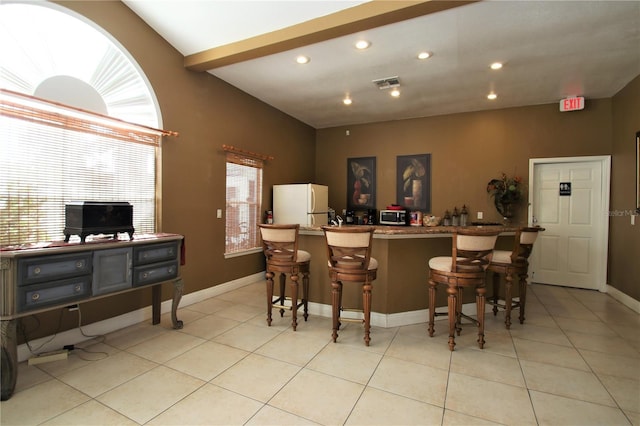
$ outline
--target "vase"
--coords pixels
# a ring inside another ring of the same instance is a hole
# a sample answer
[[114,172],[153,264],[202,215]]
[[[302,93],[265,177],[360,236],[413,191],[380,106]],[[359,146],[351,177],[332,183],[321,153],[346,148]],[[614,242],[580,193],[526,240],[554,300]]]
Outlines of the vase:
[[507,204],[503,204],[504,208],[502,213],[503,217],[510,219],[514,216],[513,205],[512,203],[505,203]]
[[498,212],[505,220],[506,221],[510,219],[514,216],[514,205],[513,203],[505,202],[496,202],[495,205]]

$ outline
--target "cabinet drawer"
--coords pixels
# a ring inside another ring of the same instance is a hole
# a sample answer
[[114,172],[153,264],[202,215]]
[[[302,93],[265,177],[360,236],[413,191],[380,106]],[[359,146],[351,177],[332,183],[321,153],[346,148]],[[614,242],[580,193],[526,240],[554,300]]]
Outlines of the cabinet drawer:
[[17,291],[17,305],[19,311],[26,311],[52,305],[61,304],[67,302],[72,302],[84,299],[90,296],[91,284],[91,276],[83,276],[79,277],[27,286],[19,287]]
[[177,277],[178,273],[178,260],[173,260],[175,261],[166,262],[145,266],[134,267],[134,274],[133,283],[134,287],[139,286],[166,281]]
[[56,280],[89,274],[92,272],[92,252],[84,252],[82,253],[46,256],[37,257],[29,259],[19,259],[18,264],[19,275],[18,278],[18,286],[27,285],[40,282]]
[[139,247],[134,247],[134,265],[141,265],[173,260],[177,259],[178,253],[178,242],[171,242],[169,243],[164,243],[147,245]]

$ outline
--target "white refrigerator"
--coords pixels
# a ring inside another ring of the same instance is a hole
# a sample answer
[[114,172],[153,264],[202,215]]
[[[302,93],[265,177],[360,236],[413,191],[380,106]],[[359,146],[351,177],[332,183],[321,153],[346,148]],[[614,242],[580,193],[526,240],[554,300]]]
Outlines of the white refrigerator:
[[302,226],[319,226],[328,224],[328,186],[307,183],[309,184],[297,184],[273,185],[273,214],[274,224],[299,224]]

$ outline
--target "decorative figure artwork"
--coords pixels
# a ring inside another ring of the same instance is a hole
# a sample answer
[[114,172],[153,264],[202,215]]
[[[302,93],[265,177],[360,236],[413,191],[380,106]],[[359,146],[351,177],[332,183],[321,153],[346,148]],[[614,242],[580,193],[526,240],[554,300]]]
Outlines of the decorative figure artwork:
[[418,155],[397,156],[397,204],[404,206],[409,210],[416,210],[429,213],[431,210],[431,154],[422,154]]
[[363,157],[359,158],[347,158],[347,206],[348,210],[374,209],[375,205],[376,185],[375,187],[376,163],[376,157]]

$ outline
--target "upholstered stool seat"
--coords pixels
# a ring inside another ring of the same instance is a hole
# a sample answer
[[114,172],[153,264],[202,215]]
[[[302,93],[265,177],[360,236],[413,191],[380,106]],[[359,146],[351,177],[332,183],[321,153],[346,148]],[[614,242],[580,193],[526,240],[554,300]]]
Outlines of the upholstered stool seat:
[[[304,320],[307,321],[308,315],[309,270],[311,257],[310,253],[298,249],[299,224],[287,225],[283,224],[271,225],[260,224],[260,229],[266,261],[267,307],[267,324],[271,327],[272,319],[272,308],[279,309],[282,317],[285,310],[292,310],[292,327],[295,332],[297,328],[297,311],[302,306],[304,310]],[[280,273],[279,286],[279,296],[274,299],[274,276]],[[290,276],[291,286],[291,294],[288,299],[285,295],[285,287],[287,275]],[[299,274],[302,274],[303,293],[302,298],[298,301]],[[286,300],[290,300],[291,304],[286,304]]]
[[[434,335],[435,315],[448,315],[449,325],[449,349],[453,352],[455,345],[455,333],[460,334],[463,316],[478,326],[478,347],[483,348],[485,342],[484,338],[485,286],[485,273],[490,261],[499,231],[483,228],[456,228],[453,234],[452,243],[452,255],[434,257],[429,260],[429,321],[428,330],[430,337]],[[476,291],[477,320],[462,313],[462,291],[464,287],[473,287]],[[448,303],[447,313],[437,313],[435,307],[437,284],[447,285]]]
[[[490,300],[493,307],[493,312],[495,316],[500,308],[505,310],[505,325],[508,330],[511,325],[511,313],[512,309],[519,308],[519,320],[522,325],[525,320],[525,314],[528,268],[529,264],[528,259],[532,251],[539,232],[544,231],[544,228],[536,227],[525,227],[517,229],[515,236],[513,248],[511,251],[505,250],[494,250],[493,254],[488,270],[493,272],[493,295]],[[512,296],[512,288],[514,276],[518,276],[519,288],[519,298],[515,302]],[[505,277],[505,287],[504,304],[499,301],[499,288],[501,275]]]
[[[438,257],[434,257],[429,260],[429,268],[432,269],[451,272],[452,266],[452,258],[449,256],[440,256]],[[463,258],[459,258],[457,260],[459,261]]]
[[[332,288],[332,321],[333,325],[332,338],[336,342],[341,322],[351,320],[341,318],[341,311],[346,310],[342,305],[342,292],[343,282],[362,283],[363,299],[363,320],[354,320],[364,324],[365,343],[368,347],[370,343],[370,327],[372,282],[377,278],[378,260],[371,258],[373,227],[357,226],[333,227],[324,225],[323,230],[325,235],[328,254],[328,267]],[[347,309],[354,312],[356,309]]]

